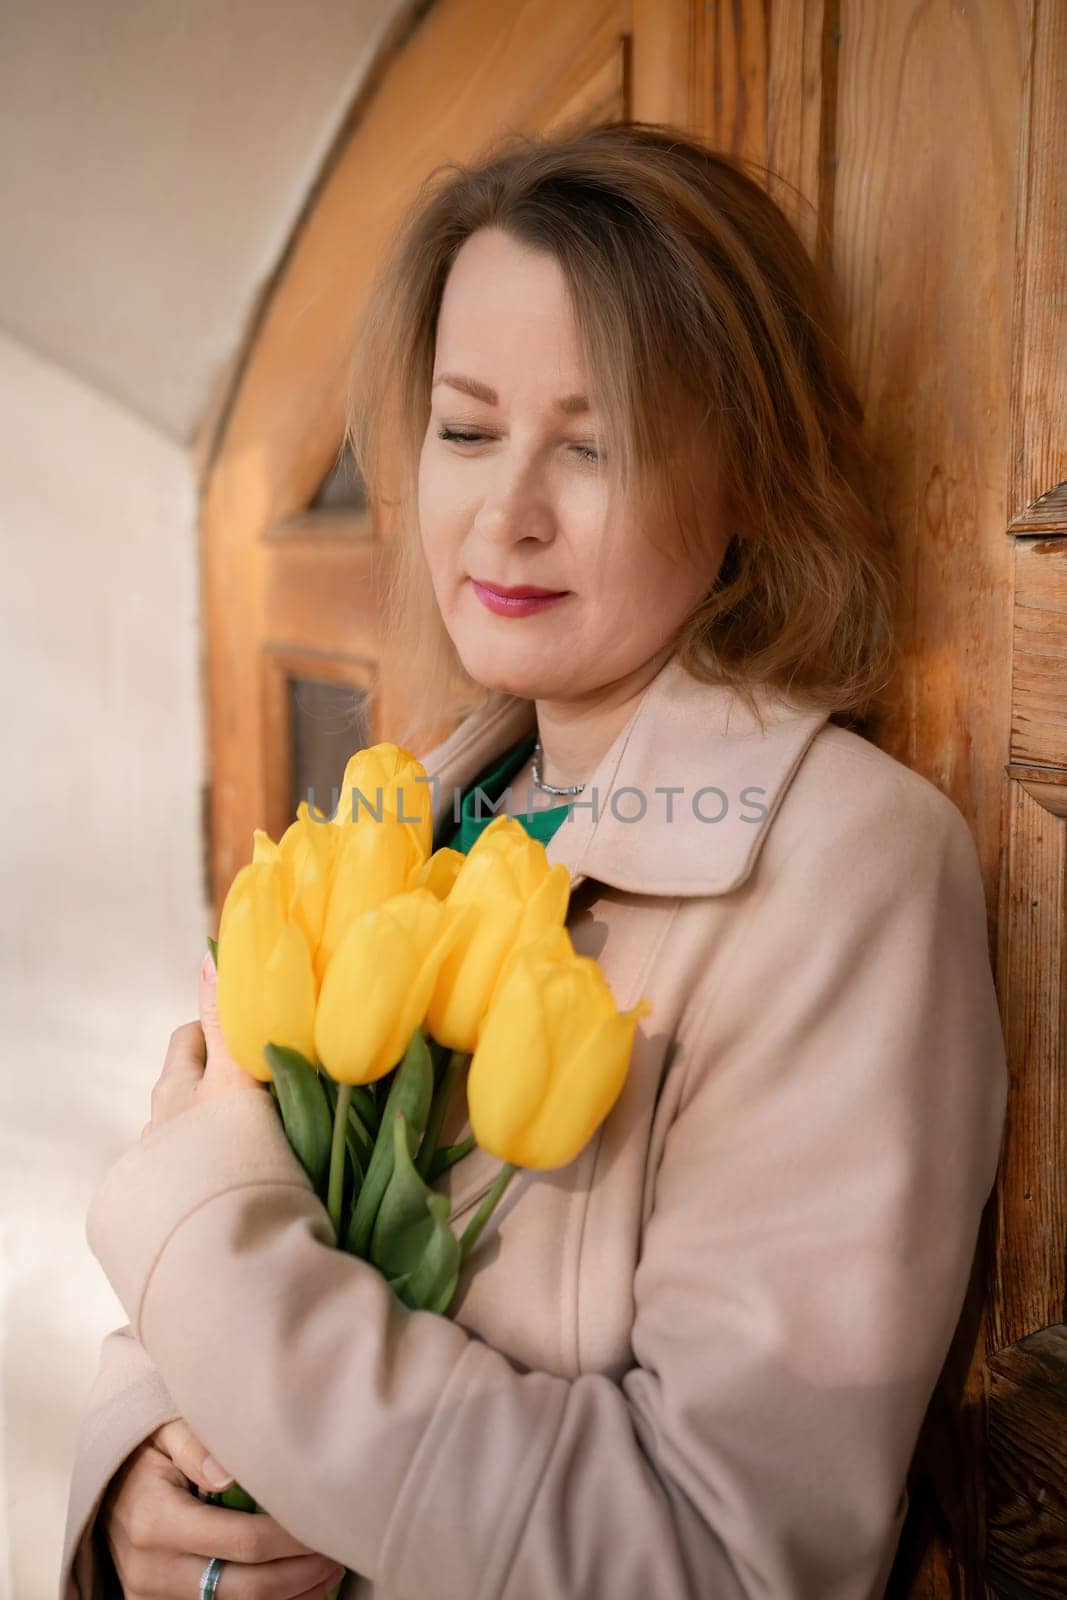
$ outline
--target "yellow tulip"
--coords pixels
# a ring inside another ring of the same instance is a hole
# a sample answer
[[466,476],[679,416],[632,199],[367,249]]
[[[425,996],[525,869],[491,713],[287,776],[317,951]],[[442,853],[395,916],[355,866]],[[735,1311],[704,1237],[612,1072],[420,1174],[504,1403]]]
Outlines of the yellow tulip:
[[256,828],[253,835],[253,863],[268,862],[281,862],[281,855],[279,846],[264,829]]
[[306,802],[301,801],[297,809],[297,817],[286,830],[276,848],[286,870],[289,915],[302,927],[316,962],[323,937],[328,901],[330,897],[334,868],[342,834],[326,822],[313,820]]
[[402,1057],[416,1028],[422,1024],[442,960],[470,916],[450,908],[425,887],[392,897],[354,921],[330,961],[322,981],[315,1020],[315,1045],[321,1061],[334,1080],[349,1084],[368,1084],[387,1074]]
[[433,828],[433,786],[427,779],[426,768],[409,750],[390,742],[382,742],[356,752],[348,760],[342,781],[340,800],[333,822],[340,827],[357,827],[362,823],[377,823],[380,805],[382,822],[388,818],[411,830],[419,848],[420,858],[424,860],[431,852]]
[[466,858],[464,853],[448,847],[441,847],[430,856],[412,875],[407,888],[427,887],[440,899],[445,899],[450,894],[458,874]]
[[519,821],[502,815],[495,818],[474,843],[458,871],[446,903],[451,906],[473,906],[477,912],[445,957],[427,1015],[427,1028],[435,1040],[453,1050],[473,1051],[501,969],[510,953],[548,929],[562,926],[566,918],[570,883],[569,870],[561,863],[549,866],[543,844],[529,835]]
[[319,943],[315,953],[315,969],[320,985],[346,934],[359,919],[408,889],[413,875],[424,862],[419,844],[411,829],[383,814],[382,822],[366,818],[336,831],[337,843],[332,864],[328,899]]
[[261,847],[260,856],[237,872],[223,905],[218,942],[218,1008],[221,1030],[231,1055],[249,1074],[266,1083],[273,1077],[262,1051],[268,1042],[293,1048],[314,1062],[316,987],[310,947],[302,925],[288,914],[287,870],[282,860]]
[[575,955],[554,929],[514,953],[492,998],[468,1072],[467,1091],[471,1128],[479,1145],[504,1162],[527,1168],[551,1169],[568,1165],[583,1148],[614,1105],[627,1075],[637,1022],[653,1009],[644,998],[628,1011],[620,1013],[597,961]]

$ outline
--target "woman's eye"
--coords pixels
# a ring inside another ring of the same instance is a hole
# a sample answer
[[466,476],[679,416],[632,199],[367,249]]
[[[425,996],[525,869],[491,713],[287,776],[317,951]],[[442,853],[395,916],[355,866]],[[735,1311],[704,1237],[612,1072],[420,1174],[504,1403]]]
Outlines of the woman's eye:
[[472,443],[478,442],[486,437],[484,434],[457,431],[443,425],[438,431],[438,438],[449,442]]
[[[443,441],[464,444],[474,444],[484,441],[488,436],[482,433],[469,431],[460,431],[445,425],[437,429],[437,437]],[[600,464],[601,456],[594,446],[576,444],[572,447],[582,459],[593,465]]]

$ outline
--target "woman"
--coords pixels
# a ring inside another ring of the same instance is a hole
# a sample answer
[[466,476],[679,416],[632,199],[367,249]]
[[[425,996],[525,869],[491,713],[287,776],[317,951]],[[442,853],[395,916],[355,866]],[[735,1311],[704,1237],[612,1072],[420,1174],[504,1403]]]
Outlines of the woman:
[[[824,290],[787,220],[740,167],[670,128],[625,123],[549,140],[512,138],[475,167],[450,169],[412,208],[367,320],[353,387],[352,440],[371,489],[395,500],[402,555],[393,614],[427,727],[465,701],[466,717],[423,761],[437,779],[436,840],[470,846],[472,786],[485,776],[571,872],[570,930],[576,950],[599,958],[620,1008],[650,998],[623,1093],[599,1133],[567,1169],[517,1174],[470,1259],[448,1318],[404,1309],[373,1268],[333,1248],[332,1225],[285,1141],[268,1094],[227,1058],[202,977],[202,1021],[176,1030],[142,1139],[107,1175],[90,1208],[88,1235],[131,1320],[109,1339],[74,1470],[61,1595],[88,1600],[111,1562],[127,1599],[194,1600],[208,1557],[223,1560],[215,1600],[325,1593],[340,1562],[356,1573],[345,1594],[377,1600],[626,1596],[870,1600],[883,1594],[907,1504],[906,1469],[964,1298],[983,1206],[993,1183],[1005,1110],[1006,1071],[976,851],[960,811],[932,785],[843,725],[867,708],[886,677],[891,567],[875,516],[859,406],[839,354]],[[438,1180],[460,1228],[500,1165],[477,1148]],[[252,1518],[197,1502],[208,1449],[272,1514]],[[445,1138],[468,1129],[458,1104]]]

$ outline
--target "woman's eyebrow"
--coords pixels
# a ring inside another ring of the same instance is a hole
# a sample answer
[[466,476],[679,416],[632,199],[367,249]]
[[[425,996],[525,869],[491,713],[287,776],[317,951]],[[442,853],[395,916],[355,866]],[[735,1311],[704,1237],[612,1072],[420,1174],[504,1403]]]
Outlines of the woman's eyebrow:
[[[489,386],[474,379],[461,374],[443,373],[435,377],[432,387],[445,384],[493,406],[498,404],[498,393]],[[575,414],[589,410],[589,400],[584,394],[576,393],[555,401],[555,408],[568,414]]]

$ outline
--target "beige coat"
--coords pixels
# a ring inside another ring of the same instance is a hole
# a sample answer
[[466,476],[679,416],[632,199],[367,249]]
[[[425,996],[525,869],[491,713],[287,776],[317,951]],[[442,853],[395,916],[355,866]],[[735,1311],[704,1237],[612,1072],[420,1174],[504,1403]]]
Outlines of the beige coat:
[[[672,659],[654,680],[591,778],[599,809],[576,808],[547,848],[573,875],[569,924],[577,950],[598,957],[621,1007],[650,998],[623,1093],[599,1133],[567,1169],[516,1175],[467,1265],[448,1317],[404,1309],[374,1269],[336,1249],[328,1215],[289,1148],[269,1096],[230,1093],[153,1130],[109,1169],[89,1208],[87,1238],[123,1303],[130,1325],[108,1337],[74,1466],[60,1600],[93,1596],[92,1521],[111,1473],[161,1420],[180,1414],[249,1491],[297,1538],[368,1576],[345,1589],[364,1600],[874,1600],[883,1593],[906,1507],[905,1472],[962,1305],[984,1203],[995,1177],[1008,1081],[977,855],[964,817],[934,786],[852,732],[790,706],[762,734],[733,692],[696,683]],[[440,781],[438,822],[460,789],[532,724],[532,703],[498,694],[423,760]],[[478,1148],[440,1179],[460,1232],[499,1166]]]

